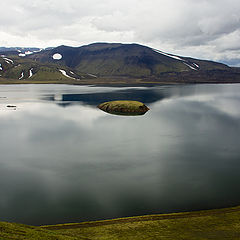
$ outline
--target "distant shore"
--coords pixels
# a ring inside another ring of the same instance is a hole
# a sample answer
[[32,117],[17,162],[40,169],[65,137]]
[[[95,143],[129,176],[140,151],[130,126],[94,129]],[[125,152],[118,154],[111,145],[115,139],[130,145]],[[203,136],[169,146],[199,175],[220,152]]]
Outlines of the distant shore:
[[110,85],[114,86],[121,85],[133,86],[152,85],[157,85],[190,84],[229,84],[240,83],[240,79],[238,80],[204,80],[193,81],[185,80],[187,81],[181,80],[178,81],[174,80],[165,80],[165,81],[158,79],[151,79],[143,78],[145,79],[133,78],[98,78],[90,79],[76,80],[72,79],[50,80],[28,80],[30,79],[22,80],[11,79],[1,78],[0,76],[0,85],[22,84],[59,84],[80,85],[105,85],[103,86]]

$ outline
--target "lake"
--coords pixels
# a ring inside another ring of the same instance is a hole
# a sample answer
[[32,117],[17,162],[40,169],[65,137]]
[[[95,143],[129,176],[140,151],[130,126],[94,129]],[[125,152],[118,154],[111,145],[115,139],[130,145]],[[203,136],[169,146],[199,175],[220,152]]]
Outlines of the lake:
[[[228,85],[204,85],[171,85],[151,87],[110,87],[55,85],[1,85],[0,90],[0,192],[0,221],[16,222],[34,225],[76,222],[131,216],[207,209],[240,205],[240,193],[239,189],[240,173],[240,84]],[[138,100],[145,103],[150,109],[144,116],[119,116],[106,113],[95,107],[101,102],[121,99]]]

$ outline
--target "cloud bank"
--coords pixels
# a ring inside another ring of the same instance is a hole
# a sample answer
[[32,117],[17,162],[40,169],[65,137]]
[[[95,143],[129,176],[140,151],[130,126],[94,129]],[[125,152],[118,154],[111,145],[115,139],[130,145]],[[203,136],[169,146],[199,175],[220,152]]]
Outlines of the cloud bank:
[[70,0],[66,1],[60,0],[24,0],[20,1],[14,0],[9,0],[0,16],[0,46],[35,46],[40,47],[57,46],[62,44],[74,46],[79,46],[99,41],[104,42],[117,42],[130,43],[134,42],[146,45],[168,52],[182,55],[227,62],[236,65],[240,64],[240,4],[239,0],[203,0],[199,1],[189,0],[124,0],[120,1],[114,0]]

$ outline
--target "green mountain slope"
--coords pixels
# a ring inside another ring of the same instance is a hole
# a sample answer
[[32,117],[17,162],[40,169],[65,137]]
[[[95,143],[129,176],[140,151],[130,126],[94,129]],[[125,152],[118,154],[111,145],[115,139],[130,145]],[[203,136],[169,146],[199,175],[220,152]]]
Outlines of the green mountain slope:
[[[166,54],[148,47],[135,44],[96,43],[77,48],[62,46],[56,48],[49,51],[43,51],[41,54],[29,56],[31,58],[38,61],[51,63],[56,62],[62,65],[85,72],[89,72],[101,76],[130,76],[137,77],[156,76],[162,73],[169,72],[181,72],[186,71],[199,70],[198,67],[194,66],[195,59],[187,58],[181,58],[170,54]],[[202,70],[213,69],[228,69],[227,65],[206,61],[195,60]],[[61,54],[63,59],[54,61],[53,57],[56,53]]]
[[36,61],[26,57],[23,58],[16,55],[8,55],[6,58],[5,55],[0,57],[0,78],[5,79],[17,80],[26,81],[48,81],[54,80],[59,81],[63,80],[65,81],[74,80],[78,80],[81,78],[90,77],[85,74],[78,71],[72,72],[72,69],[65,66],[62,66],[57,63],[44,63]]
[[17,51],[3,52],[0,51],[0,79],[6,79],[34,81],[46,81],[50,80],[57,81],[61,81],[83,83],[144,83],[164,83],[193,82],[240,82],[240,71],[229,67],[220,63],[178,56],[137,44],[103,43],[95,43],[86,46],[78,47],[61,46],[44,50],[32,52],[24,56]]

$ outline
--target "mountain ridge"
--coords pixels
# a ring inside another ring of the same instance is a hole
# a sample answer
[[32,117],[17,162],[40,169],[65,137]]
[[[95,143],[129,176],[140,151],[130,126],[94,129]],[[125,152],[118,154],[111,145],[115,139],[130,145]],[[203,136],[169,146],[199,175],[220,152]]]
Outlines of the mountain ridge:
[[59,82],[64,81],[75,82],[79,84],[94,83],[123,83],[172,83],[223,82],[240,82],[240,72],[239,68],[232,68],[222,63],[212,61],[180,56],[165,52],[135,43],[131,44],[98,42],[78,47],[73,47],[62,45],[55,48],[42,49],[26,48],[21,50],[17,48],[15,52],[11,47],[8,51],[0,49],[0,80],[11,80],[40,81],[49,80]]

